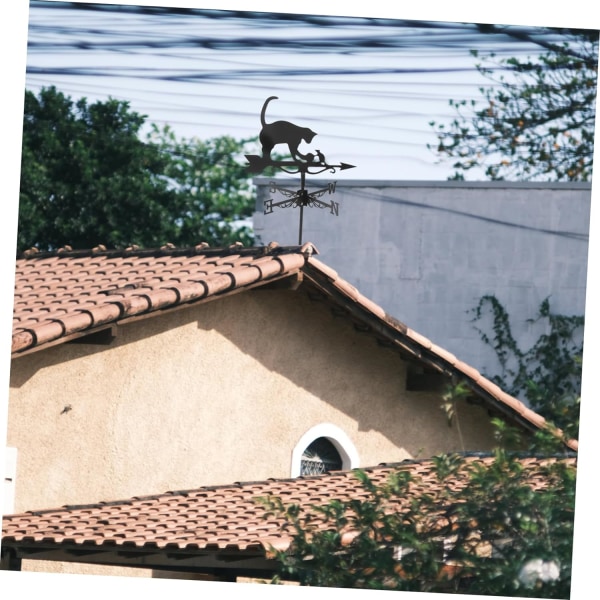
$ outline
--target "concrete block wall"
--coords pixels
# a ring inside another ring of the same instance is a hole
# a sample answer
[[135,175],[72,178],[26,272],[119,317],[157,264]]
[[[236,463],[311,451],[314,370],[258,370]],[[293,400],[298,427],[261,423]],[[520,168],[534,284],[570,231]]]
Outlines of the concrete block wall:
[[[319,251],[319,258],[392,315],[487,375],[498,374],[499,367],[493,351],[482,342],[473,322],[471,311],[483,295],[494,295],[508,310],[515,335],[522,349],[527,349],[541,333],[539,325],[528,323],[546,297],[550,297],[550,306],[554,313],[584,315],[591,191],[588,183],[553,183],[373,181],[347,180],[337,182],[334,195],[326,194],[319,199],[340,203],[337,217],[328,210],[311,207],[304,208],[302,242],[313,242]],[[276,241],[282,245],[299,243],[299,208],[276,208],[269,214],[264,214],[264,202],[269,199],[277,202],[285,198],[277,192],[271,192],[271,178],[255,178],[257,196],[254,229],[261,243]],[[326,188],[336,178],[312,180],[307,176],[308,191]],[[279,185],[292,190],[299,188],[299,179],[276,179]]]

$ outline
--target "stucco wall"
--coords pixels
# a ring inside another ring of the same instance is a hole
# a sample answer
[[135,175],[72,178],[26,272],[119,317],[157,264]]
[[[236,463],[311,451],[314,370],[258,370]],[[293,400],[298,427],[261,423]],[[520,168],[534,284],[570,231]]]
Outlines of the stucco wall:
[[[584,315],[591,192],[590,183],[421,182],[340,180],[334,194],[321,197],[326,202],[333,200],[339,203],[339,216],[314,208],[304,209],[303,241],[314,242],[323,261],[389,313],[484,373],[491,375],[498,374],[499,366],[492,350],[482,342],[469,313],[483,295],[494,295],[505,307],[510,315],[514,333],[522,349],[528,349],[543,331],[527,321],[535,316],[542,301],[549,296],[553,312],[570,315]],[[279,201],[283,196],[269,191],[271,179],[257,178],[258,191],[254,224],[255,232],[264,243],[294,244],[298,242],[299,208],[274,208],[271,214],[264,215],[264,201],[270,198]],[[329,180],[307,180],[309,190],[320,189],[336,179],[333,174]],[[298,182],[283,180],[280,185],[293,190],[298,188]]]
[[8,417],[8,445],[18,448],[15,511],[117,499],[209,485],[290,476],[292,450],[306,431],[320,423],[331,423],[342,429],[356,447],[362,467],[455,449],[485,450],[493,443],[485,410],[472,406],[460,412],[462,442],[457,427],[448,427],[438,395],[405,391],[406,367],[397,354],[354,330],[346,320],[334,317],[326,305],[311,301],[300,291],[256,290],[121,326],[111,347],[65,344],[13,360]]

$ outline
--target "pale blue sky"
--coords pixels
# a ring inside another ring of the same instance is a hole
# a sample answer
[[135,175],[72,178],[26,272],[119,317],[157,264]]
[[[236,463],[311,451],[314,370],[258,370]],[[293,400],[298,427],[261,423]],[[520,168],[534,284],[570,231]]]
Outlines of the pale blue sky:
[[[493,50],[499,56],[536,57],[543,49],[532,43],[518,42],[508,36],[479,34],[473,26],[437,22],[438,28],[399,28],[392,21],[370,24],[361,19],[333,18],[330,26],[275,20],[243,20],[222,11],[218,19],[186,15],[155,15],[51,8],[52,3],[34,3],[30,12],[27,88],[36,91],[51,84],[75,99],[105,100],[109,96],[129,101],[133,109],[148,116],[148,122],[171,125],[179,135],[205,139],[225,134],[238,138],[254,137],[260,129],[259,116],[264,98],[275,94],[280,100],[269,105],[268,118],[289,120],[318,131],[314,144],[332,163],[347,162],[357,166],[340,177],[366,179],[446,179],[452,172],[450,160],[439,164],[439,157],[427,148],[427,144],[436,145],[435,131],[429,122],[448,123],[457,115],[448,100],[483,100],[479,89],[493,84],[477,72],[470,50],[476,48],[483,55]],[[296,43],[297,48],[268,48],[248,42],[226,48],[234,39]],[[300,41],[334,43],[349,38],[350,43],[327,50],[303,51]],[[213,43],[212,47],[200,48],[178,41],[193,39]],[[364,40],[388,44],[392,47],[359,47]],[[115,48],[112,44],[129,44],[136,42],[142,45]],[[483,178],[481,172],[471,172],[469,178]],[[528,33],[541,35],[541,28],[533,28]]]

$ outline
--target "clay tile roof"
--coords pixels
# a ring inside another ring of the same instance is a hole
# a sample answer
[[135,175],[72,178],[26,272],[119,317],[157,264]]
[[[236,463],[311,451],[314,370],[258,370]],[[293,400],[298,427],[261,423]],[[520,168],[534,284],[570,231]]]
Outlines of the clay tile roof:
[[28,253],[17,259],[16,266],[12,351],[16,355],[55,343],[108,324],[220,295],[296,273],[302,268],[309,252],[306,247],[245,248],[235,245],[225,249],[211,249],[201,245],[191,249],[179,249],[167,245],[157,250],[128,249],[121,251],[108,251],[102,246],[90,251],[71,251],[63,249],[55,253]]
[[[89,251],[74,251],[64,247],[55,253],[26,252],[16,262],[12,347],[13,357],[35,351],[105,328],[133,317],[148,316],[173,308],[201,301],[210,301],[234,292],[264,285],[279,279],[299,275],[315,297],[332,305],[336,312],[347,315],[360,331],[368,332],[406,357],[419,361],[431,369],[466,382],[474,394],[499,413],[531,430],[546,427],[545,420],[519,400],[507,394],[472,367],[388,314],[315,256],[319,252],[311,243],[283,248],[273,241],[268,246],[245,248],[241,245],[212,249],[202,243],[192,248],[177,248],[167,245],[155,250],[144,250],[134,247],[123,250],[107,250],[102,246]],[[567,440],[567,446],[574,451],[578,446],[577,440]]]
[[[271,545],[284,550],[292,540],[281,519],[268,514],[259,498],[278,497],[286,504],[297,504],[305,510],[312,505],[323,505],[334,499],[345,500],[367,498],[368,494],[352,471],[339,471],[311,477],[243,483],[170,492],[148,497],[136,497],[120,501],[33,511],[4,517],[2,529],[2,547],[27,548],[35,558],[36,547],[57,550],[66,548],[76,553],[78,547],[95,547],[98,551],[160,549],[187,553],[225,550],[257,553],[267,556]],[[414,491],[424,491],[434,498],[439,497],[447,484],[459,489],[467,483],[467,469],[476,464],[491,464],[493,456],[466,455],[462,466],[449,480],[439,481],[435,469],[435,459],[388,464],[364,469],[375,484],[383,484],[392,472],[398,469],[411,472]],[[543,488],[547,483],[544,466],[559,461],[576,467],[576,458],[526,457],[520,459],[529,484],[534,489]],[[393,499],[390,505],[393,510],[401,511],[410,504],[410,491]]]

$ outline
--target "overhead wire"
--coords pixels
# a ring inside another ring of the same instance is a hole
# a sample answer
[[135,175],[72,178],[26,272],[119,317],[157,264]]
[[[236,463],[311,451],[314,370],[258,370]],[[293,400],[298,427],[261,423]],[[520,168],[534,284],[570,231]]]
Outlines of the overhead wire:
[[[359,144],[416,145],[400,134],[409,133],[409,128],[373,122],[404,115],[414,125],[419,117],[423,128],[411,127],[410,135],[436,139],[428,123],[433,119],[450,119],[454,114],[448,103],[451,88],[468,100],[475,99],[476,85],[464,81],[466,75],[475,71],[475,59],[468,55],[471,49],[503,56],[536,52],[545,45],[561,43],[565,32],[542,28],[477,25],[472,23],[448,23],[203,9],[187,9],[45,1],[31,1],[27,85],[36,89],[56,83],[80,96],[104,97],[109,93],[132,101],[135,111],[151,115],[152,121],[201,129],[222,127],[224,131],[234,123],[241,132],[257,127],[257,114],[265,95],[290,93],[286,104],[304,108],[298,116],[310,114],[311,121],[347,126],[352,135],[330,134],[331,139],[352,139]],[[189,104],[190,120],[179,118],[186,113],[185,98],[196,98],[198,102]],[[417,102],[422,113],[404,108]],[[496,84],[480,80],[485,88]],[[104,82],[94,89],[93,81]],[[367,129],[369,134],[356,133]]]

